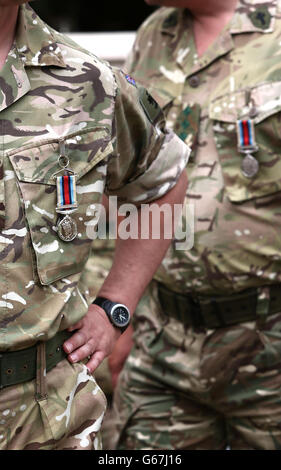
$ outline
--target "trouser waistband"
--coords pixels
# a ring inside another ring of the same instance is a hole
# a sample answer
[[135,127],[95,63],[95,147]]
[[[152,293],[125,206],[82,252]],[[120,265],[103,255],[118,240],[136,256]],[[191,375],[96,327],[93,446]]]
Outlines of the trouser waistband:
[[163,310],[167,315],[175,318],[187,325],[192,326],[195,330],[214,329],[233,325],[249,321],[257,321],[263,323],[266,317],[275,313],[281,312],[281,286],[278,284],[249,289],[239,293],[227,296],[219,296],[215,297],[209,296],[201,296],[185,295],[174,292],[168,289],[163,285],[158,282],[158,294],[160,303]]
[[[9,386],[29,381],[36,378],[37,366],[37,349],[38,343],[31,347],[21,350],[0,353],[0,389]],[[62,346],[65,340],[73,334],[65,330],[59,332],[52,338],[46,341],[46,373],[50,370],[59,362],[67,356],[63,349]]]

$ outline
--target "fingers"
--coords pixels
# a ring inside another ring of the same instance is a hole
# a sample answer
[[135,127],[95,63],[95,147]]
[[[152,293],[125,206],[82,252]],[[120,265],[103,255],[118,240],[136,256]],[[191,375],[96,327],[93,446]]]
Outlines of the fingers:
[[86,366],[91,374],[101,363],[105,357],[105,355],[103,351],[96,351],[91,357],[89,361],[86,365]]
[[87,366],[91,373],[102,361],[105,357],[111,353],[117,338],[121,333],[112,326],[104,312],[101,315],[99,311],[89,309],[88,313],[84,316],[82,320],[69,327],[69,331],[73,332],[72,336],[63,343],[63,348],[67,355],[68,360],[72,363],[74,363],[85,360],[90,356],[90,359]]
[[92,338],[88,339],[85,334],[83,330],[79,330],[78,332],[74,334],[71,338],[64,343],[64,350],[68,355],[68,359],[72,362],[77,362],[82,360],[93,353],[94,349],[94,342]]
[[89,342],[87,342],[87,343],[78,349],[77,349],[72,353],[68,356],[69,360],[72,362],[77,362],[81,361],[86,358],[92,354],[94,349],[93,344],[92,344]]
[[83,322],[81,319],[80,321],[73,325],[68,328],[67,331],[71,332],[77,329],[78,329],[82,328],[83,324]]
[[72,335],[63,345],[65,352],[69,354],[70,353],[74,350],[86,343],[88,338],[86,336],[83,330],[82,329]]
[[94,351],[95,347],[94,343],[91,339],[87,341],[83,332],[78,331],[68,340],[64,344],[64,349],[68,355],[68,360],[73,363],[81,361],[86,358],[90,356],[90,359],[86,365],[90,373],[91,373],[98,367],[105,357],[106,355],[104,351]]

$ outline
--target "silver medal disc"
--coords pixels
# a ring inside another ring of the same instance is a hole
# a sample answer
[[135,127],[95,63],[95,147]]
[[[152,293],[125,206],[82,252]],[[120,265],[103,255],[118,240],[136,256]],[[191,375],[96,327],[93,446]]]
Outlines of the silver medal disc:
[[259,169],[259,164],[257,160],[250,154],[247,154],[243,159],[241,165],[241,170],[243,175],[248,178],[252,178],[258,173]]
[[75,221],[68,215],[67,215],[62,219],[61,219],[57,225],[57,232],[59,237],[64,241],[68,242],[73,240],[77,235],[77,226]]

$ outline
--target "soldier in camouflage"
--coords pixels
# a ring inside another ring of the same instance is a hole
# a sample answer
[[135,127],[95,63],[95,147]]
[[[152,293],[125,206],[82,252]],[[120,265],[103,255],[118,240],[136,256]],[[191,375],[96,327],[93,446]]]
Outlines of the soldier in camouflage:
[[[189,152],[177,136],[165,130],[161,110],[150,107],[148,92],[119,70],[113,70],[106,64],[42,22],[29,5],[17,0],[0,0],[0,125],[1,147],[0,197],[1,251],[0,334],[0,449],[71,449],[84,450],[101,448],[99,433],[107,401],[91,373],[110,352],[121,332],[109,320],[103,308],[91,304],[88,281],[82,276],[92,243],[92,231],[98,224],[95,208],[105,193],[136,204],[156,200],[157,203],[183,201],[186,184],[184,169]],[[110,275],[99,291],[100,295],[127,305],[132,312],[170,242],[159,240],[120,240]]]
[[281,89],[281,0],[237,0],[228,2],[217,0],[147,0],[148,4],[163,5],[141,25],[126,69],[139,81],[146,85],[166,114],[168,123],[193,150],[187,169],[189,180],[186,202],[194,208],[194,239],[192,248],[184,251],[175,249],[175,242],[171,245],[153,281],[138,307],[134,319],[134,346],[119,379],[115,405],[118,412],[119,449],[225,449],[281,449],[281,297],[280,293],[281,267],[280,209],[281,189],[280,93]]

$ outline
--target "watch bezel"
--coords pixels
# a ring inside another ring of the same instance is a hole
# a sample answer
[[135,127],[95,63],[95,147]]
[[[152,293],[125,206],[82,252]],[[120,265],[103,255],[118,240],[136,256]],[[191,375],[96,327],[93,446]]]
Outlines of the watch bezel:
[[[120,328],[124,328],[124,327],[128,326],[128,325],[130,321],[130,312],[128,308],[126,305],[119,303],[117,303],[113,305],[110,311],[110,315],[112,323],[116,326]],[[114,312],[118,307],[123,307],[127,312],[128,316],[127,318],[127,322],[125,323],[120,324],[115,321],[113,317]]]

